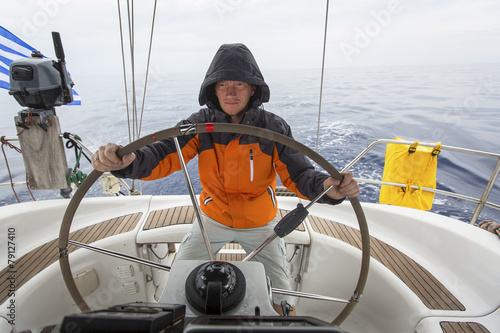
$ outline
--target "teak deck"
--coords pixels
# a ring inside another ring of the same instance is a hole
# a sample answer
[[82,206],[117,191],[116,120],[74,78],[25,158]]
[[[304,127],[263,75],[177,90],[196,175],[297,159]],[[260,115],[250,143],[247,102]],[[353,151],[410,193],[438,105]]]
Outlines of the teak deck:
[[[16,289],[17,290],[34,276],[58,260],[58,240],[55,239],[36,248],[28,253],[17,259],[15,263]],[[115,235],[129,231],[135,228],[143,213],[137,213],[104,221],[82,229],[70,233],[70,239],[84,243],[90,243]],[[10,282],[9,277],[13,273],[9,267],[5,267],[0,273],[0,303],[3,303],[8,298],[9,290],[8,286]],[[78,248],[74,245],[70,245],[67,251],[72,252]]]
[[[393,247],[371,236],[371,256],[381,263],[402,280],[421,300],[429,309],[438,310],[465,311],[464,305],[457,299],[429,272],[413,260]],[[16,289],[18,289],[31,278],[53,263],[58,259],[57,239],[38,247],[20,258],[16,262]],[[104,221],[71,233],[70,239],[85,243],[91,243],[104,238],[133,230],[142,216],[141,212]],[[150,212],[143,229],[147,230],[179,224],[191,224],[195,219],[194,209],[190,206],[184,206]],[[309,215],[309,220],[314,231],[343,241],[357,248],[361,248],[361,237],[359,231],[339,223]],[[483,326],[476,323],[452,322],[441,322],[441,327],[444,333],[453,332],[490,332]],[[0,273],[0,304],[8,299],[9,267],[5,267]],[[240,253],[219,253],[216,260],[228,260],[235,261],[243,259],[245,255]],[[230,250],[241,249],[240,245],[231,243],[226,245],[223,249]],[[76,246],[69,246],[69,252],[75,251]],[[288,211],[280,210],[279,215],[284,216]],[[302,224],[297,230],[306,231]]]
[[[393,247],[373,237],[370,237],[371,252],[371,256],[385,266],[406,284],[422,301],[429,309],[438,310],[445,310],[464,311],[465,307],[430,273],[412,259]],[[361,236],[359,231],[345,225],[313,216],[308,216],[314,231],[339,239],[361,250]]]
[[482,325],[478,323],[470,322],[441,322],[440,325],[442,329],[443,333],[455,333],[459,332],[476,333],[487,333],[491,332]]

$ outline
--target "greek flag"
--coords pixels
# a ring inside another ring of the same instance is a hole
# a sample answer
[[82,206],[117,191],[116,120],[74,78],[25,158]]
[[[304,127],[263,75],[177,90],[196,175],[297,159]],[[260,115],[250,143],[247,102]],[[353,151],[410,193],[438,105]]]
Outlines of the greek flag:
[[[0,88],[9,89],[9,66],[13,61],[31,56],[32,51],[35,49],[17,37],[6,29],[0,26]],[[67,105],[81,105],[81,99],[74,89],[72,90],[74,101]]]

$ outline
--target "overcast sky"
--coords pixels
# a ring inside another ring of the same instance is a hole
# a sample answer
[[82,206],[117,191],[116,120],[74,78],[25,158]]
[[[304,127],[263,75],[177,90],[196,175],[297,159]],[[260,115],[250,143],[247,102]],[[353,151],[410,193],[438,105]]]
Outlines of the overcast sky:
[[[480,63],[499,62],[500,56],[500,1],[476,0],[338,0],[331,1],[329,11],[326,67],[431,64]],[[205,71],[218,47],[224,43],[242,42],[251,49],[262,69],[303,68],[317,68],[321,66],[326,0],[159,0],[158,4],[151,62],[153,72],[172,72]],[[50,31],[60,31],[69,68],[73,75],[93,73],[120,73],[122,68],[117,5],[116,0],[3,0],[0,24],[48,56],[54,55]],[[154,0],[135,1],[135,47],[137,72],[145,69]],[[122,14],[126,14],[125,1],[121,0]]]

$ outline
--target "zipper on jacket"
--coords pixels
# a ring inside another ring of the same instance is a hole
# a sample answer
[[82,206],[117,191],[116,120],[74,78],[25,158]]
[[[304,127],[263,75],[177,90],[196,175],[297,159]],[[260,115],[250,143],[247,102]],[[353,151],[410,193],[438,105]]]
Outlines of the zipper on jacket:
[[268,186],[267,190],[269,194],[273,204],[273,207],[276,208],[276,200],[274,191],[272,186]]
[[253,153],[253,149],[251,149],[249,150],[250,158],[250,180],[252,183],[254,176],[254,168]]
[[204,201],[204,206],[207,206],[208,203],[214,200],[210,197],[207,197]]

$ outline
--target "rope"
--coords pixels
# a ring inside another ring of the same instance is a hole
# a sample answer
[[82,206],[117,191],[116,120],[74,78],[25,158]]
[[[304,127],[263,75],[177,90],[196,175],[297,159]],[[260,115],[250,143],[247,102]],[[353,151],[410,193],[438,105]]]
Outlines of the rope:
[[0,137],[0,142],[1,140],[2,145],[6,145],[10,148],[13,149],[19,153],[22,153],[22,150],[19,148],[13,145],[5,139],[5,136],[1,136],[3,137]]
[[[9,148],[13,149],[19,153],[23,153],[21,149],[13,145],[5,139],[5,136],[1,136],[0,140],[2,144],[2,150],[4,157],[11,185],[12,190],[18,203],[20,203],[19,197],[18,196],[15,190],[12,175],[8,161],[4,148],[6,144]],[[26,183],[27,189],[31,196],[34,202],[35,201],[36,201],[30,189],[29,184],[27,179]],[[30,123],[31,121],[31,116],[30,118]]]
[[76,141],[71,138],[72,135],[76,140],[83,141],[78,135],[65,132],[63,135],[64,138],[68,140],[68,142],[66,142],[66,148],[71,149],[71,148],[75,148],[75,158],[78,158],[78,155],[83,155],[87,159],[90,164],[91,160],[88,155],[83,152],[83,147],[80,147]]
[[[28,112],[24,123],[25,127],[29,128],[31,126],[32,116],[32,110],[30,109],[28,109]],[[18,136],[27,128],[23,128],[17,133],[17,137]]]
[[482,229],[486,230],[492,233],[497,234],[500,238],[500,223],[490,220],[486,220],[479,223],[478,222],[478,227]]
[[2,136],[1,139],[2,146],[2,150],[6,164],[11,185],[12,190],[18,203],[20,203],[20,201],[15,190],[13,181],[12,176],[7,158],[4,148],[5,145],[10,146],[8,147],[16,150],[16,151],[20,152],[22,151],[18,148],[17,147],[13,148],[14,146],[10,144],[10,143],[6,141],[4,136]]
[[321,80],[320,88],[319,109],[318,114],[317,131],[317,135],[316,150],[314,151],[318,152],[319,150],[319,139],[320,123],[322,104],[323,85],[324,79],[325,56],[326,54],[327,31],[328,22],[329,4],[329,0],[327,0],[326,5],[325,21],[324,30],[323,53],[322,57]]
[[[83,147],[78,146],[77,142],[70,138],[69,133],[64,133],[64,137],[68,139],[65,147],[69,149],[74,148],[75,152],[75,157],[76,161],[73,170],[68,174],[67,179],[68,184],[74,183],[78,188],[88,175],[77,169],[80,168],[80,161],[83,154],[86,158],[91,164],[91,160],[83,151]],[[83,141],[78,135],[74,134],[73,135],[74,138],[80,141]]]

